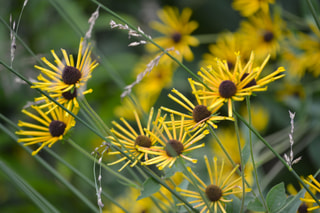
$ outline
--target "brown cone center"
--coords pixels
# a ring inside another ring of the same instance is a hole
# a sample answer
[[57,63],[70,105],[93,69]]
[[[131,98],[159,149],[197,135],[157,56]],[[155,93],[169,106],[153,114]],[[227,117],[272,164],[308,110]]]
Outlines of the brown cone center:
[[69,84],[69,85],[77,83],[81,77],[81,72],[76,68],[72,66],[65,66],[62,73],[62,79],[65,84]]
[[169,140],[167,144],[165,149],[166,153],[169,157],[174,157],[178,156],[183,153],[184,148],[183,144],[180,141],[172,139],[173,140]]
[[56,120],[52,120],[50,124],[49,125],[49,131],[52,137],[58,137],[62,135],[63,135],[64,131],[65,131],[66,125],[64,122]]
[[222,196],[222,191],[220,187],[212,184],[211,184],[209,185],[208,185],[205,191],[205,193],[210,201],[215,202],[219,200]]
[[221,97],[226,98],[230,98],[234,95],[235,95],[237,90],[236,86],[232,81],[228,80],[223,80],[225,81],[222,81],[219,87],[219,93]]

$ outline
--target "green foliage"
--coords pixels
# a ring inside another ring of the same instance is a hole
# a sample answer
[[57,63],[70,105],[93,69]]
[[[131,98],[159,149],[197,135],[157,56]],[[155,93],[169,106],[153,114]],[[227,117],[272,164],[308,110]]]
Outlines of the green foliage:
[[149,177],[143,184],[142,188],[141,193],[137,199],[138,200],[148,197],[149,197],[153,194],[159,191],[159,190],[161,186],[158,182],[157,182],[151,177]]

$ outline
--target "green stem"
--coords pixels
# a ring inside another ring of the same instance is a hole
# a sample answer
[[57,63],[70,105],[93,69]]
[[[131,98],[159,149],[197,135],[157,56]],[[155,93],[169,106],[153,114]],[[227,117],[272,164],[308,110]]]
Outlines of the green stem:
[[249,125],[247,121],[239,114],[236,112],[234,112],[237,117],[251,130],[266,147],[277,157],[288,170],[290,172],[294,175],[294,176],[301,184],[312,197],[319,206],[320,206],[320,202],[317,198],[311,191],[307,185],[302,181],[298,174],[294,171],[292,167],[289,166],[286,162],[270,145],[253,127]]
[[[131,185],[135,187],[136,188],[141,188],[137,186],[136,183],[133,182],[129,179],[121,175],[110,168],[106,165],[102,163],[101,162],[102,167],[109,173],[113,175],[119,179],[125,182],[129,185]],[[70,139],[68,139],[68,143],[77,150],[91,160],[96,163],[98,163],[98,160],[93,156],[77,144],[72,140]]]
[[[241,204],[240,213],[242,213],[244,208],[245,194],[246,194],[245,189],[246,186],[245,183],[244,171],[245,169],[243,160],[242,151],[240,140],[240,136],[238,122],[236,116],[234,116],[234,124],[237,140],[238,147],[239,151],[240,159],[240,163],[242,182],[242,200]],[[235,109],[234,102],[232,102],[233,108],[234,109]]]
[[318,28],[320,31],[320,21],[315,9],[311,1],[312,0],[307,0],[308,5],[315,21]]
[[[250,151],[251,158],[253,166],[255,179],[259,194],[262,200],[263,205],[267,213],[269,212],[268,209],[267,204],[265,200],[261,189],[260,184],[258,177],[255,161],[253,151],[252,137],[252,133],[253,132],[249,131],[249,135]],[[248,113],[249,125],[252,126],[251,114],[250,97],[251,96],[247,96],[246,99],[247,109]]]

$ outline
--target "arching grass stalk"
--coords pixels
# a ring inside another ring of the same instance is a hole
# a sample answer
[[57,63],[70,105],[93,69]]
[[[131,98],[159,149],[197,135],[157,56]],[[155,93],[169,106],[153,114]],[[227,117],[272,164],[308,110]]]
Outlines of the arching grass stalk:
[[[260,196],[262,200],[263,205],[266,210],[267,213],[268,213],[268,208],[264,197],[261,189],[260,184],[258,177],[255,161],[253,151],[252,137],[252,133],[253,132],[249,131],[249,135],[250,151],[251,160],[253,165],[254,173],[255,178],[258,191]],[[246,96],[246,100],[248,115],[249,125],[252,126],[251,113],[250,96]]]
[[317,13],[311,1],[312,0],[307,0],[307,3],[314,19],[316,23],[319,30],[320,30],[320,21]]
[[[240,212],[241,213],[243,212],[244,207],[245,193],[246,195],[245,188],[246,187],[245,182],[244,171],[245,169],[243,160],[242,151],[240,140],[240,136],[238,123],[237,118],[235,115],[233,115],[234,119],[234,124],[237,140],[238,147],[240,158],[240,163],[242,182],[242,198]],[[234,103],[232,100],[232,108],[235,109]]]
[[104,10],[122,22],[128,25],[128,27],[140,33],[141,36],[146,40],[154,45],[167,55],[173,60],[187,72],[194,78],[201,83],[210,91],[212,91],[202,80],[187,67],[181,62],[176,58],[173,56],[166,50],[153,41],[150,37],[143,33],[138,30],[138,28],[132,25],[125,19],[104,5],[99,2],[95,0],[90,0],[99,6]]
[[319,206],[320,206],[320,202],[317,198],[311,191],[308,187],[302,180],[292,167],[289,166],[286,162],[273,148],[255,129],[251,126],[249,124],[240,114],[234,111],[235,115],[249,128],[266,147],[277,157],[288,170],[290,172],[294,175],[294,176],[299,182],[306,190],[312,197]]

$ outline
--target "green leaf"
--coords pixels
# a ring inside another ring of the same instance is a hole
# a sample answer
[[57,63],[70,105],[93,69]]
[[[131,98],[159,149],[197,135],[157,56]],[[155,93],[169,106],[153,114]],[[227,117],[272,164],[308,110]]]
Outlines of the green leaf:
[[241,152],[244,165],[245,164],[246,164],[250,156],[250,144],[248,141],[243,148]]
[[265,212],[266,209],[265,209],[263,205],[258,198],[255,198],[255,199],[248,203],[248,204],[247,208],[253,211],[261,212]]
[[304,195],[306,191],[305,189],[302,189],[297,195],[288,197],[288,198],[285,205],[283,206],[279,212],[279,213],[296,212],[301,204],[301,202],[300,198],[304,197]]
[[268,193],[266,199],[267,205],[271,213],[279,213],[279,210],[285,205],[287,198],[285,191],[284,183],[283,182],[273,187]]
[[140,196],[136,199],[138,200],[142,199],[146,197],[148,197],[155,193],[159,191],[160,187],[160,184],[153,179],[154,178],[149,177],[143,184],[143,190],[142,188]]
[[227,203],[226,208],[226,212],[231,213],[239,213],[241,208],[241,202],[239,198],[233,195],[232,195],[229,197],[233,200],[231,201],[233,202]]

